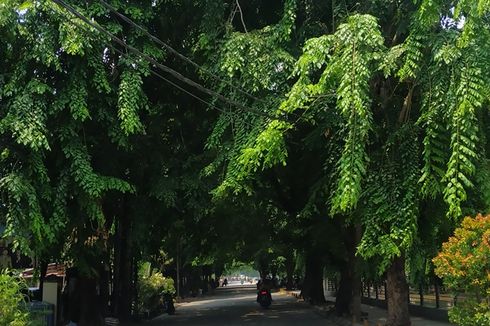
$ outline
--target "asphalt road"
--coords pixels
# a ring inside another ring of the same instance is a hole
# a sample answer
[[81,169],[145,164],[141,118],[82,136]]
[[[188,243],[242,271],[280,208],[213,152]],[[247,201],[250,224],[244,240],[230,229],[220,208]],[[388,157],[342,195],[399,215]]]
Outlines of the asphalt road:
[[298,302],[294,297],[278,293],[273,293],[273,304],[267,309],[261,308],[256,302],[256,289],[253,287],[237,287],[219,288],[214,295],[203,297],[195,301],[177,305],[176,309],[176,314],[172,316],[167,315],[163,315],[146,324],[155,325],[314,325],[328,325],[326,318],[321,316],[306,304],[302,302]]

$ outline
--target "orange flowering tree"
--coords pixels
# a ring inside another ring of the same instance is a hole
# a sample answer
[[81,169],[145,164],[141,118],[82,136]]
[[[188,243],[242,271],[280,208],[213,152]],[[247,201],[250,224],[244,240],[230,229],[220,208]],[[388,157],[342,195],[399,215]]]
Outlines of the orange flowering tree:
[[479,214],[475,218],[467,217],[463,220],[461,227],[456,229],[454,234],[447,242],[443,244],[442,250],[439,254],[433,261],[436,267],[435,271],[438,276],[442,277],[446,286],[458,293],[465,292],[465,299],[457,304],[450,312],[449,315],[451,322],[461,325],[490,325],[490,214],[485,216]]

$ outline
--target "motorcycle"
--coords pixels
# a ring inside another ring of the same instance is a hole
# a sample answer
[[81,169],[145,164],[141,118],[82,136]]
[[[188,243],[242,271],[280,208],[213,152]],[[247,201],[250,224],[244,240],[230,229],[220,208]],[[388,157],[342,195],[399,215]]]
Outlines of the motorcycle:
[[263,289],[261,290],[259,290],[258,294],[257,301],[263,308],[267,308],[271,305],[272,301],[271,295],[270,291]]
[[164,294],[163,297],[163,312],[168,314],[171,315],[175,314],[175,307],[173,301],[173,296],[170,294]]

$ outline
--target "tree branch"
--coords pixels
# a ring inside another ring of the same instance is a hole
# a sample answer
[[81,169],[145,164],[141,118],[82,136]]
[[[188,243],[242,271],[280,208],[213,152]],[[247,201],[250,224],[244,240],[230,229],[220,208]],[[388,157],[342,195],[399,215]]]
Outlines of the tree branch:
[[236,0],[236,4],[238,9],[240,13],[240,16],[241,20],[245,33],[248,33],[247,29],[244,22],[243,13],[240,5],[238,0]]

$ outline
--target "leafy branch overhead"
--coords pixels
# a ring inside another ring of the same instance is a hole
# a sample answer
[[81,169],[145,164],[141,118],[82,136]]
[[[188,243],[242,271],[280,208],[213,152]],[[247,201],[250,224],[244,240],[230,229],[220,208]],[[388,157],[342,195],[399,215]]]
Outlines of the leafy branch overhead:
[[[375,17],[368,15],[354,15],[349,17],[346,23],[340,25],[334,34],[308,40],[303,50],[303,54],[298,60],[293,74],[298,78],[276,114],[295,112],[299,109],[308,109],[309,104],[316,97],[335,93],[337,110],[344,120],[344,126],[346,133],[343,152],[338,165],[339,180],[332,204],[332,212],[346,212],[355,207],[360,196],[362,178],[365,173],[368,160],[366,149],[369,133],[372,128],[372,118],[369,82],[378,68],[384,51],[384,41]],[[294,126],[275,121],[270,123],[267,128],[258,138],[254,146],[243,151],[240,161],[246,172],[256,170],[258,166],[269,167],[275,162],[285,163],[285,157],[281,148],[281,136]],[[321,76],[314,81],[313,75]]]

